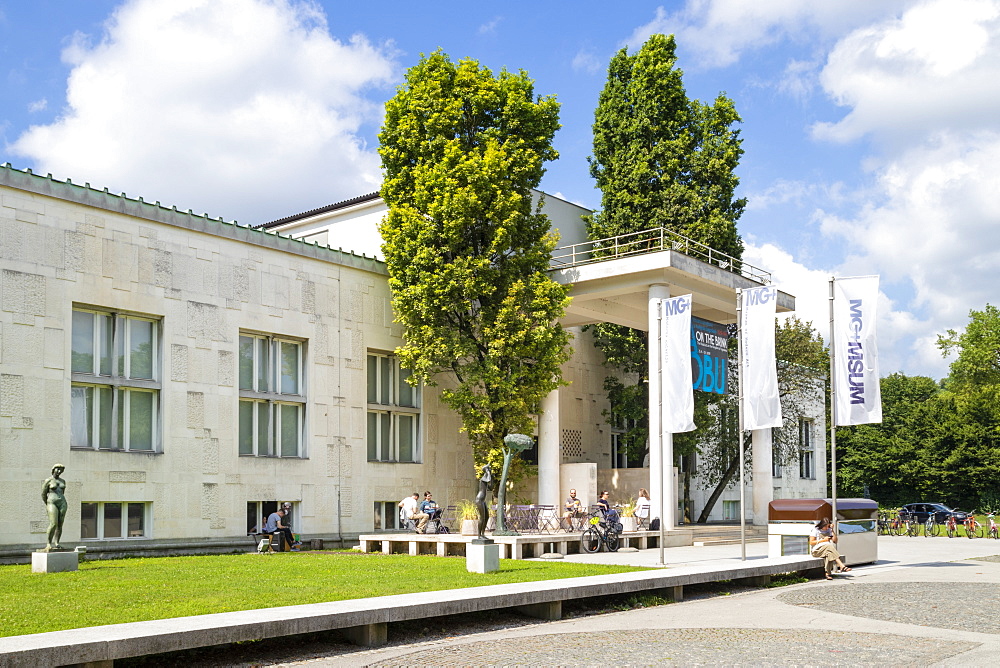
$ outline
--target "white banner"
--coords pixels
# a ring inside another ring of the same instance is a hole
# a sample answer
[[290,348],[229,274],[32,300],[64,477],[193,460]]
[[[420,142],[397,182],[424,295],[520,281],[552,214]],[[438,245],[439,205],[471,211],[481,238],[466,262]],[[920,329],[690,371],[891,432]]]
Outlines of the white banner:
[[878,276],[831,279],[833,297],[833,329],[832,333],[834,357],[833,383],[836,400],[835,405],[835,425],[842,426],[882,422],[882,417],[876,332],[876,308],[878,296]]
[[742,362],[742,392],[744,429],[752,430],[782,426],[782,416],[778,387],[775,348],[775,316],[778,291],[773,285],[743,290],[740,329]]
[[694,430],[694,404],[692,383],[691,352],[691,295],[661,300],[660,312],[661,316],[660,348],[661,362],[661,398],[663,406],[662,427],[664,433],[680,433]]

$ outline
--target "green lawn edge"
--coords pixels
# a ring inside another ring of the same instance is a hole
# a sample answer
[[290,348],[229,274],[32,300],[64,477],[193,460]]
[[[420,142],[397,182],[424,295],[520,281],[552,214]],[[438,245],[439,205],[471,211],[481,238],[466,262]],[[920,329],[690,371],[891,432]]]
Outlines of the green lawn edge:
[[32,574],[29,565],[0,566],[0,587],[9,594],[0,600],[0,637],[168,618],[411,593],[632,572],[651,569],[554,561],[501,560],[499,572],[486,574],[468,573],[465,558],[451,557],[369,554],[324,551],[266,555],[242,554],[97,560],[81,563],[79,571],[47,574]]

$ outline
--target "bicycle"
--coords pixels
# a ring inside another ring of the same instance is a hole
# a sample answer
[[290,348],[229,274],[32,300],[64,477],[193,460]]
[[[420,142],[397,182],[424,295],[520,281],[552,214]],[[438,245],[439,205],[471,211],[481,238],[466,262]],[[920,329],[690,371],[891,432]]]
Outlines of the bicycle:
[[955,537],[957,534],[957,529],[958,523],[956,518],[954,514],[948,516],[946,524],[946,532],[948,537],[951,538]]
[[974,513],[970,513],[964,523],[967,537],[971,539],[983,536],[983,526],[975,517]]
[[924,537],[938,536],[940,532],[940,526],[937,521],[933,512],[928,515],[928,516],[924,524]]
[[907,536],[914,537],[919,535],[921,524],[914,515],[905,515],[905,532]]
[[1000,529],[996,523],[994,513],[988,514],[989,525],[987,531],[986,537],[994,539],[1000,539]]
[[621,524],[615,523],[607,523],[599,515],[595,515],[590,518],[588,527],[581,536],[581,551],[587,553],[597,553],[603,544],[609,552],[615,552],[619,549],[620,537],[617,528]]

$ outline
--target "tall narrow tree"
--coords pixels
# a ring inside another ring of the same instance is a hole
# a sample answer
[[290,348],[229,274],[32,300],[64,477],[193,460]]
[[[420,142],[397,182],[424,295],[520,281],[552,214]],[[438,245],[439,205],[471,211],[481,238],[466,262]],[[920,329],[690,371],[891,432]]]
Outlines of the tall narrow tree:
[[508,432],[531,432],[531,413],[536,412],[543,397],[561,383],[560,366],[567,358],[568,334],[556,322],[567,306],[567,289],[548,278],[549,255],[556,242],[547,217],[532,202],[532,191],[544,173],[543,164],[558,157],[551,140],[558,127],[558,103],[551,97],[536,97],[528,74],[502,71],[496,76],[470,58],[454,63],[439,50],[424,58],[406,73],[406,82],[386,104],[385,122],[379,137],[385,179],[381,193],[390,210],[380,229],[396,317],[404,326],[404,345],[396,350],[402,365],[413,371],[413,378],[434,385],[442,374],[452,377],[442,391],[442,399],[460,415],[479,462],[498,450]]
[[[735,171],[743,152],[736,124],[741,120],[732,101],[722,93],[709,105],[689,98],[684,88],[682,71],[677,67],[674,37],[653,34],[634,55],[623,48],[610,61],[607,80],[595,112],[593,155],[590,160],[590,171],[602,193],[602,209],[588,221],[588,236],[594,240],[665,227],[740,260],[744,246],[735,226],[747,202],[734,194],[739,181]],[[605,355],[609,365],[639,382],[633,387],[614,377],[607,379],[613,414],[633,416],[635,428],[623,438],[630,447],[629,456],[641,458],[640,447],[645,449],[645,415],[647,411],[645,384],[647,351],[645,333],[606,323],[594,326],[595,342]],[[675,445],[675,453],[682,457],[694,450],[694,438],[680,438]],[[712,413],[701,409],[699,426],[704,426]],[[699,397],[699,408],[706,408],[715,398]]]

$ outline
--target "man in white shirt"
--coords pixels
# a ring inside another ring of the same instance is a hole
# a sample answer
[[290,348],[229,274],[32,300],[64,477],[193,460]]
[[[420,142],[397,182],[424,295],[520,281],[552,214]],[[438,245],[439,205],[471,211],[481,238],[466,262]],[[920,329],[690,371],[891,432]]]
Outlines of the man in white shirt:
[[418,512],[418,500],[419,496],[416,491],[410,496],[406,497],[400,501],[398,505],[401,509],[401,516],[403,521],[409,520],[413,520],[417,522],[416,532],[423,534],[429,518],[429,514]]

